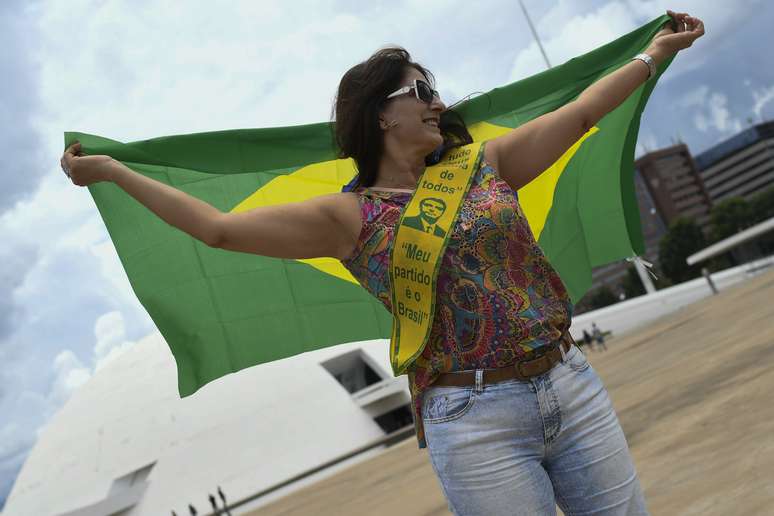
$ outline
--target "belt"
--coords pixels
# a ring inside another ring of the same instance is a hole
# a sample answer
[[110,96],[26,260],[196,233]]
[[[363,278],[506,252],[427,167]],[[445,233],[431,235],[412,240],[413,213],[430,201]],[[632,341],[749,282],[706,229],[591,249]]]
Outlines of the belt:
[[[523,359],[511,365],[499,368],[483,369],[483,384],[490,384],[512,379],[527,381],[531,378],[543,374],[551,369],[554,365],[562,360],[562,353],[560,346],[566,354],[575,342],[567,331],[558,342],[535,358],[529,358],[530,354],[526,355]],[[472,386],[476,384],[475,376],[475,370],[468,370],[464,371],[443,373],[431,385],[446,386]]]

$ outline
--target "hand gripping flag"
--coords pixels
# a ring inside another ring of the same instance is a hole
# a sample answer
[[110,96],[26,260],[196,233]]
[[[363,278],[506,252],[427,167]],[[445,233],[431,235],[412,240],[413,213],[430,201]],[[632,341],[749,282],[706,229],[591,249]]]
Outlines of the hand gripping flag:
[[[185,397],[218,377],[254,365],[341,343],[391,337],[391,315],[357,283],[336,259],[283,260],[211,248],[165,223],[112,183],[96,183],[89,188],[135,292],[165,338],[177,362],[179,393]],[[356,173],[351,160],[337,160],[329,122],[301,126],[214,132],[163,137],[128,143],[75,132],[64,133],[66,146],[78,139],[86,154],[108,154],[138,172],[178,188],[225,211],[243,211],[259,206],[301,201],[318,195],[340,191]],[[633,161],[640,116],[657,80],[651,78],[597,124],[536,180],[519,190],[519,199],[536,238],[576,302],[591,286],[591,267],[643,253],[643,243],[633,181]],[[633,56],[644,50],[669,17],[665,15],[604,46],[551,69],[469,100],[455,108],[467,123],[476,142],[492,138],[571,101],[596,80],[628,63]],[[660,76],[671,60],[660,65]]]

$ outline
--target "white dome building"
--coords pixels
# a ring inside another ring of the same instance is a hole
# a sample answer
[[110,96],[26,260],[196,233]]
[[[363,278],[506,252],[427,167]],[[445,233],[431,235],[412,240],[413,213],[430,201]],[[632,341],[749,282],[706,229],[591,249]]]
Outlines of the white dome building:
[[[394,379],[389,366],[388,341],[381,340],[340,345],[248,369],[216,380],[185,400],[178,397],[174,359],[160,334],[148,336],[95,374],[93,378],[79,389],[45,428],[22,469],[8,498],[3,516],[146,515],[189,515],[188,503],[193,504],[199,515],[212,512],[208,496],[221,487],[230,504],[243,500],[379,440],[386,435],[411,424],[410,399],[405,376]],[[234,516],[284,494],[282,489],[231,511]],[[376,448],[352,460],[358,460],[379,452]],[[304,482],[283,489],[286,493]]]

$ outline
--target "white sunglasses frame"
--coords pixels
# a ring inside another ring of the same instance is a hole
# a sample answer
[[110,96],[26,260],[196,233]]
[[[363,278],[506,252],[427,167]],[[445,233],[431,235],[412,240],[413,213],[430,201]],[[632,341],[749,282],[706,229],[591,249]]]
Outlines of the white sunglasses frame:
[[427,102],[420,98],[418,92],[418,83],[421,82],[425,84],[431,92],[433,99],[440,99],[438,91],[433,89],[430,84],[423,80],[418,79],[414,79],[411,86],[405,86],[388,95],[385,99],[389,99],[401,95],[410,93],[413,88],[414,92],[414,95],[417,100],[430,104],[433,101]]

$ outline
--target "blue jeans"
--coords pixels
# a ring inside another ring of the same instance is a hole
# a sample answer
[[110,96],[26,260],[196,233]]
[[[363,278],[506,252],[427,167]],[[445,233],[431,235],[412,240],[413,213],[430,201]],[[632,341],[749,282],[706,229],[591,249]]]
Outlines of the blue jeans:
[[477,372],[477,385],[469,387],[432,386],[424,394],[422,412],[429,455],[450,509],[454,514],[491,516],[508,515],[555,515],[557,502],[566,515],[642,515],[648,513],[625,437],[602,382],[577,346],[573,346],[564,359],[547,372],[526,382],[515,380],[483,385],[481,372]]

